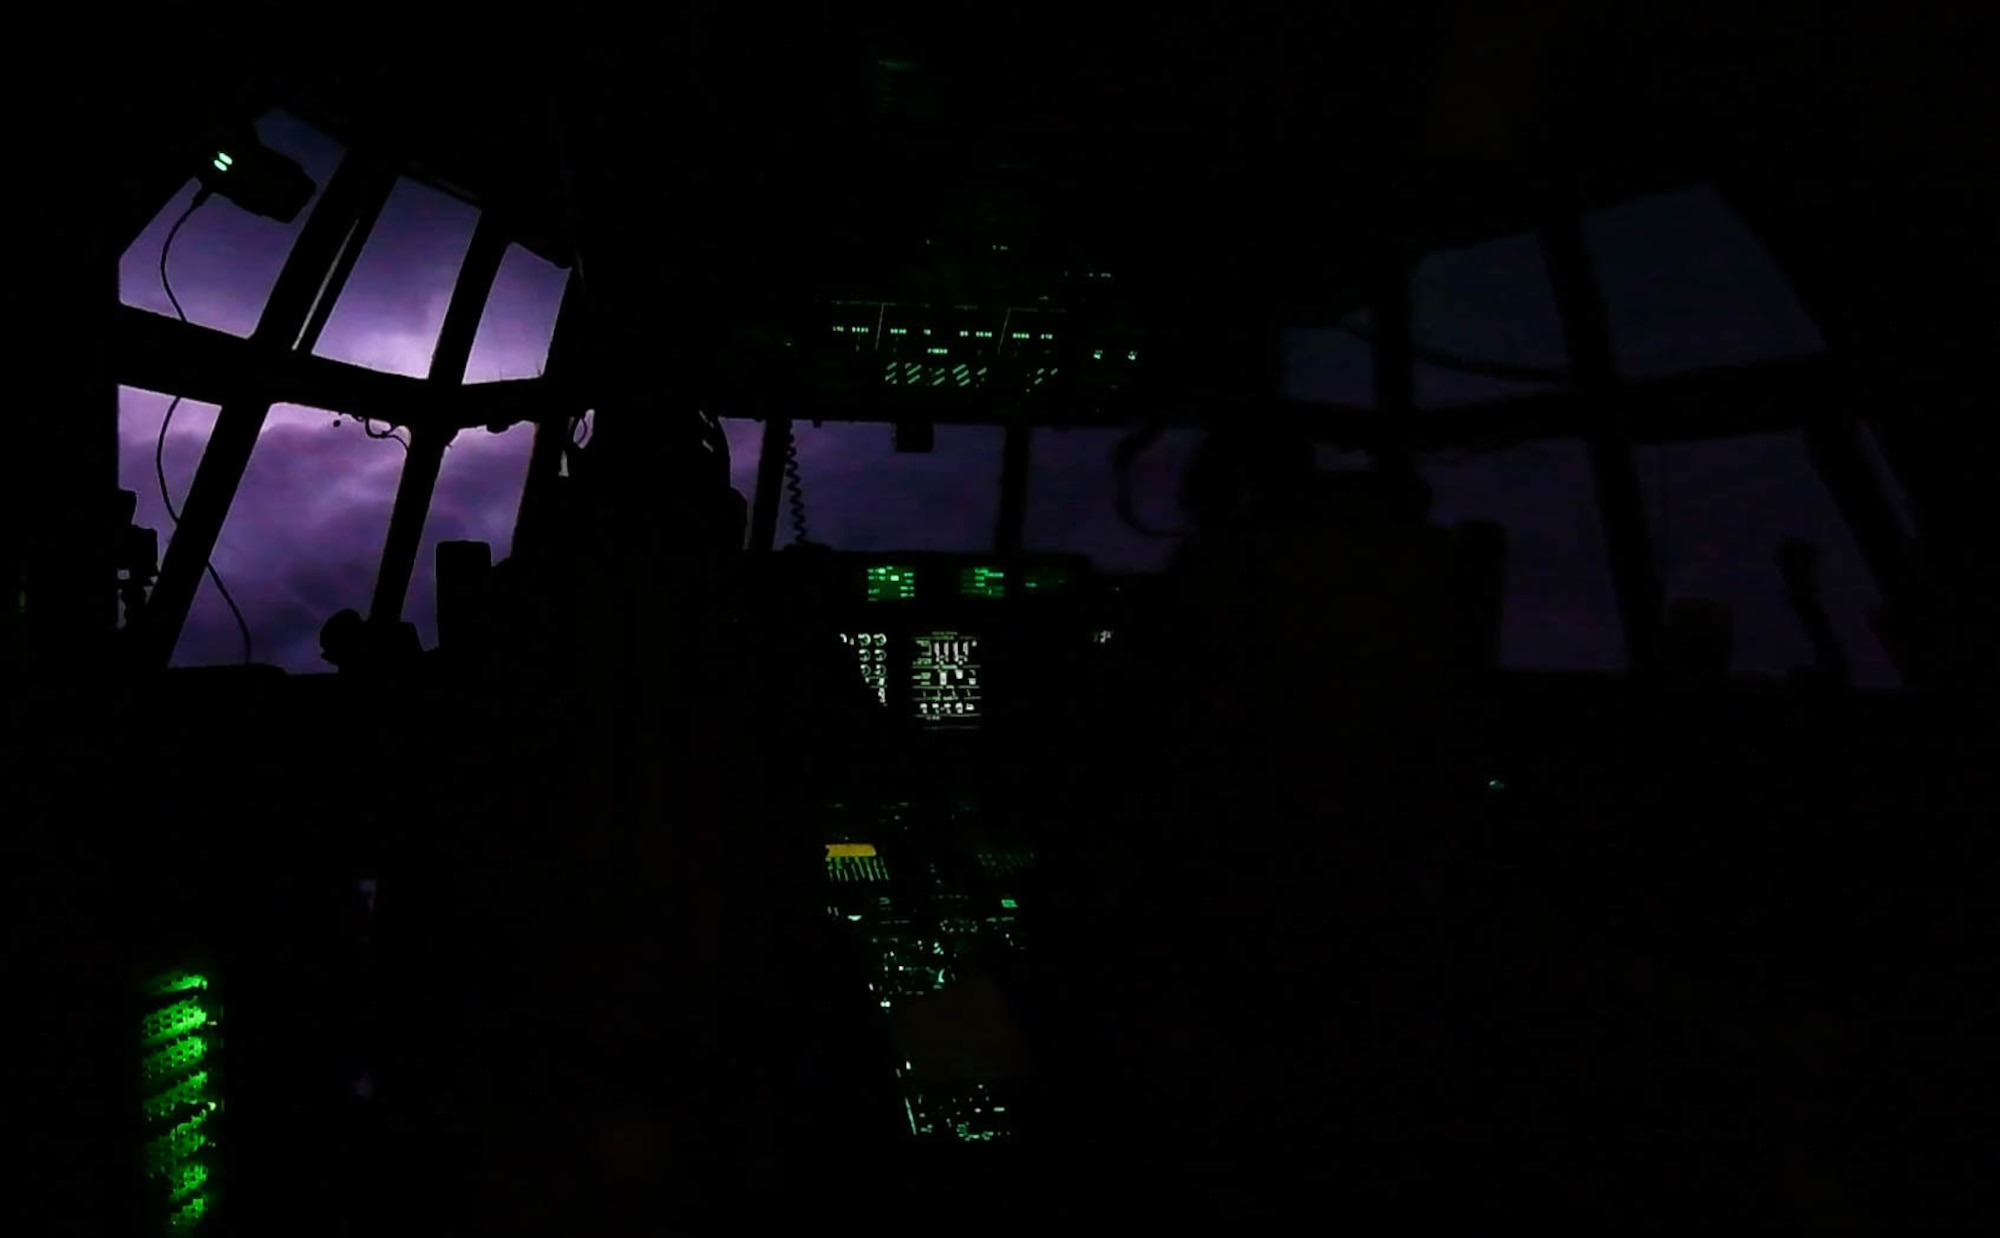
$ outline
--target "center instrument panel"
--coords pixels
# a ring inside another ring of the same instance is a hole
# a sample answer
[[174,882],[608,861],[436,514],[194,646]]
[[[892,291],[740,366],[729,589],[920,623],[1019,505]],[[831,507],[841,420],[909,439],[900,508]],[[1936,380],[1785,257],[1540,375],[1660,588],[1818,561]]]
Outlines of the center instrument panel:
[[836,598],[841,639],[851,648],[863,677],[883,707],[925,731],[973,730],[984,726],[1023,678],[1057,670],[1037,665],[1038,657],[1073,646],[1085,649],[1093,638],[1088,617],[1094,592],[1088,560],[1080,556],[1015,556],[879,552],[841,555]]

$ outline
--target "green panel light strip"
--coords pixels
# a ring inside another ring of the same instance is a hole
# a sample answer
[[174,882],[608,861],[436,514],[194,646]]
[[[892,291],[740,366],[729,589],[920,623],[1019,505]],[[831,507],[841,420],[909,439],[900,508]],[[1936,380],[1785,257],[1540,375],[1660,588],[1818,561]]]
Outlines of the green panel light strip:
[[885,882],[889,880],[889,872],[883,860],[876,856],[829,856],[826,861],[829,880],[838,883]]
[[[1036,863],[1035,853],[1031,849],[983,847],[975,850],[975,856],[983,870],[990,876],[1006,878],[1022,875],[1033,869]],[[1003,906],[1011,906],[1010,901],[1003,899]]]
[[220,1051],[219,1009],[205,973],[185,968],[155,975],[139,987],[146,1008],[139,1025],[141,1112],[145,1130],[143,1158],[149,1204],[162,1232],[175,1235],[195,1232],[213,1211],[215,1184],[211,1159],[221,1109],[218,1062]]

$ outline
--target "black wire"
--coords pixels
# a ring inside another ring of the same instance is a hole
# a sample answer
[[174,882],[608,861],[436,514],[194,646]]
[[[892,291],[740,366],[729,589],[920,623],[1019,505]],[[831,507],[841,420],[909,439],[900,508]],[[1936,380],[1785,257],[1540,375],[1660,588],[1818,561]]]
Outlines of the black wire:
[[387,430],[378,430],[374,428],[372,418],[350,414],[337,414],[334,425],[338,428],[349,415],[361,427],[366,437],[375,440],[387,440],[396,442],[406,453],[410,450],[408,442],[395,432],[393,425]]
[[[173,290],[168,272],[168,260],[174,241],[182,227],[192,215],[211,196],[205,188],[198,192],[170,229],[163,243],[159,260],[159,272],[162,286],[179,320],[185,324],[188,319]],[[164,445],[172,419],[183,397],[176,395],[170,401],[159,428],[155,446],[156,478],[163,503],[172,523],[178,528],[181,518],[172,500],[164,469]],[[211,560],[205,564],[207,573],[225,602],[238,627],[243,646],[243,663],[247,665],[253,661],[253,643],[246,619]]]
[[802,544],[808,542],[808,526],[796,433],[793,429],[786,436],[784,470],[795,543]]
[[363,416],[356,418],[366,436],[372,439],[394,441],[403,448],[407,455],[409,444],[404,438],[394,432],[394,426],[387,430],[381,431],[374,429],[370,418]]

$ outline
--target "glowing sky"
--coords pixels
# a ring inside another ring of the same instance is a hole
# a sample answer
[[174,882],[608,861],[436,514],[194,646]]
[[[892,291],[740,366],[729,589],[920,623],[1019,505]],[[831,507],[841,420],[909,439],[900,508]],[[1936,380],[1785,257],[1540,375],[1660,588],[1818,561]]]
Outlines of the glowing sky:
[[[266,425],[214,557],[253,630],[258,658],[296,671],[321,670],[316,632],[338,608],[367,608],[404,452],[332,412],[279,405]],[[1740,668],[1774,672],[1807,659],[1805,644],[1780,604],[1770,552],[1779,537],[1798,533],[1822,542],[1829,598],[1863,680],[1882,681],[1890,672],[1861,620],[1875,596],[1865,568],[1793,435],[1642,451],[1640,463],[1670,596],[1704,593],[1736,606]],[[1820,350],[1820,340],[1774,267],[1717,198],[1695,191],[1606,211],[1587,221],[1611,310],[1620,369],[1633,378]],[[1513,665],[1612,669],[1622,658],[1611,586],[1581,448],[1551,442],[1459,462],[1428,461],[1440,521],[1499,519],[1513,538],[1504,658]],[[1000,431],[940,426],[932,454],[894,454],[886,426],[831,426],[798,430],[813,538],[844,549],[977,549],[989,546],[997,513]],[[423,375],[477,218],[475,207],[407,180],[393,193],[316,350],[326,356],[404,375]],[[1523,365],[1562,366],[1561,329],[1534,242],[1521,236],[1426,260],[1417,277],[1418,336],[1432,346]],[[1109,450],[1121,432],[1076,430],[1036,436],[1024,533],[1029,548],[1082,551],[1116,571],[1155,567],[1170,545],[1125,530],[1110,509]],[[175,243],[170,268],[177,296],[192,322],[248,336],[298,232],[215,199],[193,215]],[[520,426],[501,435],[469,430],[447,452],[405,614],[434,641],[433,549],[440,539],[479,538],[506,554],[532,433]],[[515,247],[505,258],[472,352],[468,382],[535,375],[543,361],[566,273]],[[1289,359],[1288,385],[1295,397],[1366,404],[1372,381],[1366,347],[1338,333],[1299,337]],[[168,396],[126,388],[121,397],[120,482],[139,495],[139,522],[171,535],[154,474],[153,447]],[[165,232],[193,194],[191,186],[166,205],[125,254],[120,297],[128,304],[170,314],[157,267]],[[205,580],[175,658],[184,665],[235,660],[241,651],[233,619]],[[1172,487],[1194,436],[1173,434],[1136,467],[1136,493],[1149,523],[1173,527]],[[181,503],[217,410],[185,400],[176,411],[163,455],[169,490]],[[259,133],[323,185],[340,160],[339,144],[286,116],[261,121]],[[1529,389],[1424,366],[1417,377],[1420,408],[1465,404]],[[759,427],[728,421],[737,488],[753,494]]]

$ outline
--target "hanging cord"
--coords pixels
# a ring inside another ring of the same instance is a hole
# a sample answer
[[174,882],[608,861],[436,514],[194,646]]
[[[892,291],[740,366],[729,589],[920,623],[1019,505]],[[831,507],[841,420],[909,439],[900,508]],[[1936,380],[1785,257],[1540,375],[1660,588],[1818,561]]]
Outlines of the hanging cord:
[[795,544],[808,543],[808,524],[804,490],[801,473],[798,444],[795,430],[787,430],[784,463],[784,474]]
[[[170,228],[160,253],[159,273],[162,286],[179,321],[185,324],[188,319],[173,289],[168,272],[168,259],[179,231],[196,210],[211,197],[211,191],[203,187]],[[155,460],[156,478],[163,504],[172,523],[178,528],[180,517],[171,497],[164,469],[164,446],[172,420],[183,397],[176,395],[171,399],[160,425],[155,444]],[[251,635],[242,612],[210,559],[205,565],[206,571],[232,615],[239,630],[243,648],[242,661],[246,666],[253,661],[253,645]]]

